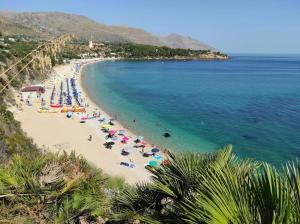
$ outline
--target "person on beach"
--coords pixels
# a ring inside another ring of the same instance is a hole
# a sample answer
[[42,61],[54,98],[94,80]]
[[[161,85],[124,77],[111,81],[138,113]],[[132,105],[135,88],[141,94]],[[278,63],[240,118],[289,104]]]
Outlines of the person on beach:
[[89,135],[88,141],[92,141],[92,135]]

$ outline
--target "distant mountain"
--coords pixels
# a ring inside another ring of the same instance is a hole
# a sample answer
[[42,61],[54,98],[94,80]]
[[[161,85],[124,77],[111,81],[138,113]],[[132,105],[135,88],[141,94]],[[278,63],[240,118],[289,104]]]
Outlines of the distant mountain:
[[206,50],[208,49],[214,51],[218,50],[206,44],[202,43],[197,40],[190,37],[187,37],[176,34],[170,34],[170,35],[163,37],[162,37],[159,39],[165,43],[165,45],[166,45],[172,48],[186,48],[200,50]]
[[0,30],[3,34],[8,35],[12,34],[17,35],[28,35],[34,37],[41,37],[50,38],[48,37],[50,36],[43,32],[38,32],[34,30],[29,27],[24,26],[20,24],[16,23],[13,22],[8,20],[1,15],[0,16]]
[[4,12],[0,12],[0,22],[4,20],[13,24],[17,24],[24,27],[34,30],[35,34],[40,34],[53,36],[68,33],[73,34],[79,38],[86,40],[91,39],[97,41],[122,42],[129,42],[161,46],[166,46],[174,48],[188,48],[196,50],[215,50],[215,48],[194,39],[176,34],[172,34],[164,37],[157,36],[141,29],[133,28],[122,26],[110,26],[96,22],[84,16],[77,15],[57,12],[44,12],[24,13]]

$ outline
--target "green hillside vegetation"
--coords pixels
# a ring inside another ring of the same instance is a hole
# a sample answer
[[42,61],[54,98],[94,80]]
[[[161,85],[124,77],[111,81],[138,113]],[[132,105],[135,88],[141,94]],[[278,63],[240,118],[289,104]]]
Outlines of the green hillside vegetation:
[[77,223],[84,220],[87,222],[101,223],[109,217],[112,202],[116,193],[124,188],[122,180],[109,178],[102,173],[101,170],[91,167],[83,158],[77,157],[74,153],[70,155],[64,154],[60,155],[47,153],[29,158],[24,156],[14,155],[10,162],[6,166],[2,166],[0,172],[0,188],[1,192],[0,215],[0,222],[5,223]]
[[225,56],[225,55],[218,52],[212,52],[209,50],[195,50],[187,49],[175,48],[163,47],[148,45],[141,44],[123,43],[117,43],[113,44],[108,45],[111,51],[117,53],[118,56],[130,59],[133,58],[149,58],[147,57],[154,58],[173,58],[177,56],[182,57],[191,58],[195,58],[196,60],[199,56],[211,53],[216,55]]
[[100,45],[96,45],[91,49],[88,47],[87,42],[79,41],[78,40],[68,44],[64,50],[64,58],[77,58],[80,54],[89,53],[96,53],[103,52],[107,58],[113,56],[120,58],[127,59],[148,59],[188,59],[186,60],[195,59],[206,59],[203,57],[207,56],[207,59],[228,59],[228,56],[222,53],[218,52],[212,52],[209,50],[196,50],[176,48],[162,47],[150,45],[129,43],[119,43],[121,42],[109,43],[105,42]]
[[36,41],[30,41],[26,42],[22,41],[17,41],[15,42],[10,42],[10,44],[8,48],[7,48],[14,57],[24,57],[29,52],[33,50],[38,46],[38,42]]

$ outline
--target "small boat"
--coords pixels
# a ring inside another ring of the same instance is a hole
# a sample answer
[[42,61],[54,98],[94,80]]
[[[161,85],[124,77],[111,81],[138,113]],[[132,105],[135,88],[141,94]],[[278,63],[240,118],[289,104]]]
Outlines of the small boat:
[[52,109],[42,108],[41,107],[38,111],[38,113],[57,113],[57,111]]
[[57,104],[51,104],[50,107],[55,108],[59,108],[63,107],[63,105]]
[[63,109],[62,107],[61,113],[73,112],[73,109],[72,108],[64,107]]
[[77,107],[73,107],[73,112],[86,112],[85,108],[83,107],[75,106]]

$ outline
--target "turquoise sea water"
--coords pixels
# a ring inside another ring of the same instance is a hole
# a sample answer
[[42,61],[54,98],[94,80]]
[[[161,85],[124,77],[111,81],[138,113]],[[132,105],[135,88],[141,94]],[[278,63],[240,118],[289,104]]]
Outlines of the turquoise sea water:
[[[137,135],[144,135],[147,140],[154,143],[174,150],[208,152],[212,151],[227,144],[232,144],[236,153],[241,157],[249,157],[270,162],[277,165],[283,162],[300,157],[300,56],[241,56],[234,56],[229,61],[113,61],[94,64],[85,67],[83,81],[94,100],[98,103],[108,112],[115,115],[124,125],[129,126]],[[163,137],[163,132],[171,132],[172,138]]]

